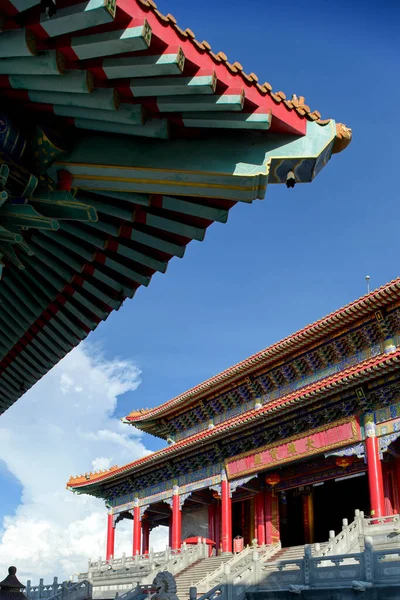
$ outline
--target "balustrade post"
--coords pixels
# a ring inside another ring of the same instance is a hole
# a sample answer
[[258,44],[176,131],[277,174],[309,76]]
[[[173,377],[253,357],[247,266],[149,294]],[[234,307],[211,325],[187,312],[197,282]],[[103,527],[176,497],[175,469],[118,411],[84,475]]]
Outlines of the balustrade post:
[[56,595],[58,588],[58,577],[54,577],[53,580],[52,588],[53,590],[53,595]]
[[42,598],[43,592],[43,578],[40,578],[39,582],[38,591],[38,597],[39,599]]
[[329,544],[327,552],[327,554],[334,554],[334,544],[335,532],[334,530],[330,530],[329,533]]
[[303,577],[304,585],[308,586],[310,584],[311,576],[311,570],[312,552],[311,545],[307,544],[304,548],[303,567]]
[[260,557],[258,552],[253,550],[252,555],[252,561],[254,569],[253,576],[253,580],[251,584],[256,585],[260,582],[261,578],[261,570]]
[[228,564],[224,564],[225,583],[226,585],[226,599],[228,600],[232,600],[233,598],[233,587],[231,570],[231,566]]
[[342,521],[342,530],[344,534],[345,546],[343,550],[344,553],[347,553],[350,549],[350,539],[349,534],[348,519],[344,518]]
[[29,597],[31,589],[31,580],[28,580],[26,586],[26,595]]
[[189,600],[197,600],[197,588],[193,586],[192,585],[189,589]]
[[365,538],[364,559],[365,581],[369,582],[373,581],[374,574],[373,565],[373,541],[372,537],[367,536]]

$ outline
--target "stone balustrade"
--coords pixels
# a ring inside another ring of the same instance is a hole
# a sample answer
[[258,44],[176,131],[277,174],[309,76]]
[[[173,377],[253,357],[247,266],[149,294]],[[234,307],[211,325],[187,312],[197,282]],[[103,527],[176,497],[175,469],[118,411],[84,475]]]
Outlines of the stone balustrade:
[[245,571],[249,564],[254,563],[254,552],[258,555],[260,562],[264,562],[268,560],[281,548],[281,544],[280,543],[262,548],[253,548],[248,546],[241,552],[235,555],[228,561],[222,564],[214,571],[208,574],[201,580],[194,584],[198,593],[204,593],[216,585],[223,583],[228,578],[236,577],[236,575]]
[[365,541],[365,547],[363,552],[339,555],[312,556],[310,547],[306,545],[304,557],[296,560],[260,562],[258,554],[253,555],[253,560],[243,569],[234,575],[229,576],[206,593],[199,597],[196,587],[190,589],[190,600],[243,600],[245,596],[250,600],[258,600],[265,597],[265,593],[280,590],[288,590],[295,593],[299,593],[304,589],[338,589],[349,588],[355,591],[363,591],[369,587],[400,586],[400,549],[378,550],[373,549],[372,539],[367,537]]
[[25,593],[29,600],[85,600],[92,597],[92,585],[87,581],[80,581],[75,583],[71,581],[65,581],[61,583],[58,583],[58,578],[55,576],[52,584],[44,584],[41,578],[38,586],[32,586],[30,580],[27,581]]
[[208,556],[208,545],[201,542],[193,545],[183,544],[179,551],[174,551],[169,548],[162,552],[151,552],[147,555],[139,555],[132,557],[123,556],[117,559],[89,561],[89,572],[78,574],[78,581],[89,579],[93,586],[93,599],[98,600],[103,600],[114,598],[116,594],[125,596],[127,594],[132,595],[140,585],[149,585],[157,571],[166,570],[175,575],[195,562]]

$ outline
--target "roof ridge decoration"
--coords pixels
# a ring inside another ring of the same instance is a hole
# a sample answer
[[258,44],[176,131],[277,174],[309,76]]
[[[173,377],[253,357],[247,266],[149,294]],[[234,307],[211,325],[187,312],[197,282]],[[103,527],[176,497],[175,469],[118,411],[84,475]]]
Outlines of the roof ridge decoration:
[[365,314],[393,300],[393,296],[400,298],[400,277],[365,295],[292,334],[270,346],[256,353],[203,382],[187,391],[160,405],[151,409],[146,409],[142,412],[138,411],[131,412],[123,420],[124,422],[133,423],[155,417],[167,413],[169,409],[177,406],[188,400],[201,399],[211,388],[216,389],[227,385],[238,377],[247,375],[248,371],[258,366],[268,359],[275,360],[313,341],[320,336],[339,327],[358,319]]
[[377,371],[383,368],[387,370],[399,369],[400,361],[400,348],[387,354],[370,358],[349,368],[324,379],[310,384],[306,387],[294,391],[281,398],[275,400],[259,409],[252,409],[238,416],[232,417],[210,429],[192,435],[177,442],[121,467],[113,467],[103,474],[91,474],[91,476],[71,476],[67,484],[67,490],[95,484],[140,466],[155,462],[167,455],[178,453],[182,449],[192,446],[200,439],[211,439],[237,426],[238,423],[247,423],[263,417],[269,413],[275,413],[300,401],[305,401],[328,394],[337,393],[342,388],[346,388],[350,386],[377,376]]

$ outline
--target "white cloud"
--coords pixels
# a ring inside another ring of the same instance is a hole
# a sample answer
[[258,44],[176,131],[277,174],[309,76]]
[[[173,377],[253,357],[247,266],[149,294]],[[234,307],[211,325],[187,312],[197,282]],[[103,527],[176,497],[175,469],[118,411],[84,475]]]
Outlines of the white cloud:
[[[75,349],[0,418],[0,458],[23,487],[22,499],[14,514],[5,517],[0,532],[0,573],[6,574],[9,564],[16,564],[21,581],[31,578],[35,585],[42,576],[48,584],[55,575],[64,579],[75,573],[87,570],[87,559],[105,556],[107,514],[103,500],[73,494],[64,488],[70,475],[77,475],[87,470],[104,469],[114,464],[125,464],[149,453],[141,439],[141,434],[112,416],[119,395],[136,389],[140,383],[140,371],[134,364],[127,361],[105,361],[86,344]],[[123,521],[117,524],[115,552],[116,556],[132,552],[132,521]],[[151,545],[156,550],[165,548],[166,534],[163,527],[152,531]]]

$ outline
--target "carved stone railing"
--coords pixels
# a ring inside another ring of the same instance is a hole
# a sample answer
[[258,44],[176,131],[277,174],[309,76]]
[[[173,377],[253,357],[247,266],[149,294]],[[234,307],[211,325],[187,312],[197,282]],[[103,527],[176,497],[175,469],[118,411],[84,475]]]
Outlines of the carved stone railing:
[[96,562],[90,561],[91,570],[87,573],[78,574],[78,580],[87,579],[93,584],[93,598],[100,600],[112,598],[118,593],[119,597],[129,594],[129,598],[133,597],[141,585],[149,586],[157,572],[166,570],[175,575],[188,567],[195,562],[208,556],[208,545],[201,543],[193,545],[183,545],[179,552],[172,551],[168,547],[164,552],[152,553],[148,556],[124,557],[107,561],[100,560]]
[[82,581],[75,583],[68,581],[63,582],[59,585],[57,577],[55,577],[52,584],[44,584],[41,578],[38,586],[32,586],[30,580],[27,581],[27,585],[25,591],[26,596],[31,600],[81,600],[92,598],[92,585],[87,581]]
[[190,600],[244,600],[245,594],[251,600],[255,599],[257,592],[272,592],[278,590],[289,590],[293,592],[299,592],[304,589],[351,588],[358,591],[362,591],[369,587],[378,586],[396,585],[400,587],[400,548],[387,550],[374,550],[371,538],[366,538],[364,551],[356,553],[313,557],[310,546],[306,547],[304,557],[296,560],[260,562],[258,555],[253,557],[253,561],[229,579],[216,585],[206,593],[198,597],[196,587],[190,588]]
[[363,533],[363,524],[364,516],[362,511],[356,510],[355,513],[355,518],[353,522],[349,524],[347,519],[343,519],[342,524],[342,531],[337,534],[332,530],[329,533],[329,539],[327,543],[323,544],[315,544],[313,552],[314,556],[325,556],[341,554],[345,554],[353,550],[360,550],[360,537]]
[[208,590],[212,589],[216,586],[225,584],[229,581],[235,580],[237,577],[240,580],[252,572],[255,561],[262,563],[270,559],[281,548],[281,544],[279,543],[262,548],[253,548],[248,546],[241,552],[232,557],[230,560],[222,564],[213,572],[209,573],[202,579],[193,585],[197,588],[197,593],[204,593]]

